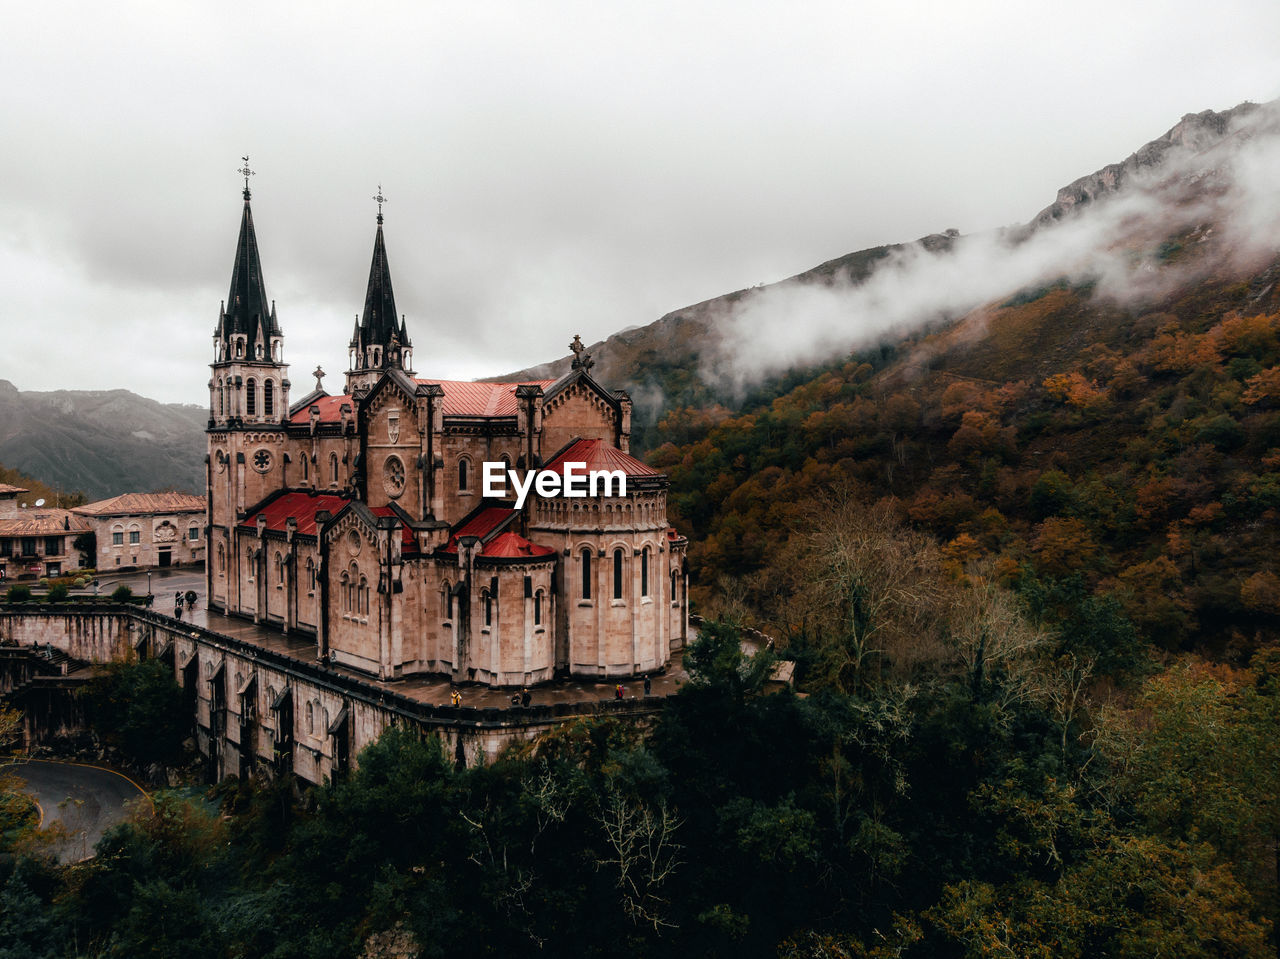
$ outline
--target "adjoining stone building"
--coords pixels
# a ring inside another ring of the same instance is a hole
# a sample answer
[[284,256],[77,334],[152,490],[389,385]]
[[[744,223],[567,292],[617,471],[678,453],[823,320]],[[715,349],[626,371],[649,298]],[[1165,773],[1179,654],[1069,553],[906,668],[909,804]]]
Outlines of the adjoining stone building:
[[162,568],[200,563],[205,560],[205,542],[206,498],[197,495],[170,492],[166,493],[127,493],[76,508],[73,512],[84,518],[95,532],[96,546],[95,567],[101,571],[123,568]]
[[19,496],[29,490],[7,484],[0,484],[0,581],[6,582],[58,575],[81,566],[81,555],[74,545],[76,539],[89,530],[88,524],[69,510],[44,506],[21,506]]
[[[685,540],[666,521],[667,478],[630,455],[631,402],[626,393],[607,390],[590,376],[591,360],[575,336],[573,368],[560,379],[510,383],[481,383],[422,378],[411,369],[412,346],[404,318],[396,312],[380,207],[365,301],[349,345],[350,366],[342,394],[327,394],[317,369],[315,390],[293,403],[275,304],[266,297],[247,185],[230,290],[215,329],[208,434],[208,600],[210,607],[316,637],[319,658],[386,679],[415,674],[444,674],[456,681],[513,686],[544,682],[561,675],[624,678],[662,669],[686,637]],[[625,478],[626,488],[582,498],[530,495],[518,508],[510,480],[502,497],[484,497],[484,464],[499,464],[523,483],[532,471],[603,470]]]

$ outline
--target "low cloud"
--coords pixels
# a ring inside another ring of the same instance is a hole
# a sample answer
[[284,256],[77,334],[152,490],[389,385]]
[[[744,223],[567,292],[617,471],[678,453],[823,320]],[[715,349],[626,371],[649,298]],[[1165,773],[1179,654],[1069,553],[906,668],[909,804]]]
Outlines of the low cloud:
[[[866,280],[856,281],[841,273],[831,280],[794,280],[752,290],[713,320],[720,347],[702,371],[717,387],[742,389],[766,375],[825,360],[938,320],[954,318],[1023,290],[1061,281],[1090,285],[1094,295],[1132,306],[1157,298],[1223,264],[1244,268],[1280,249],[1280,109],[1280,100],[1235,117],[1225,135],[1206,148],[1204,136],[1187,136],[1165,151],[1157,166],[1131,165],[1120,173],[1124,181],[1115,192],[1099,196],[1044,225],[959,237],[935,253],[916,242],[888,254]],[[1163,241],[1200,226],[1194,240],[1209,243],[1203,256],[1161,257]]]

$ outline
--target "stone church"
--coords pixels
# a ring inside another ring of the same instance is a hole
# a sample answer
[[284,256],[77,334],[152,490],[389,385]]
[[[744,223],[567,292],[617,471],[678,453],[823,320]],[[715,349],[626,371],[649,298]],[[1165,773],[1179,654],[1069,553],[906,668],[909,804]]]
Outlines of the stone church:
[[[292,400],[282,330],[264,285],[246,178],[243,211],[229,294],[215,327],[208,429],[208,597],[211,608],[316,639],[318,658],[384,679],[427,673],[495,686],[535,685],[558,677],[625,678],[660,670],[686,638],[685,539],[666,521],[667,478],[629,454],[631,403],[626,393],[607,390],[590,375],[591,360],[575,336],[573,369],[559,379],[503,383],[449,381],[418,376],[411,368],[412,346],[405,319],[397,313],[379,209],[364,307],[352,334],[344,391],[334,396],[322,389],[319,369],[314,391]],[[519,509],[509,481],[505,498],[484,497],[483,464],[500,464],[522,482],[532,470],[558,473],[606,470],[625,475],[625,490],[579,498],[530,494]]]

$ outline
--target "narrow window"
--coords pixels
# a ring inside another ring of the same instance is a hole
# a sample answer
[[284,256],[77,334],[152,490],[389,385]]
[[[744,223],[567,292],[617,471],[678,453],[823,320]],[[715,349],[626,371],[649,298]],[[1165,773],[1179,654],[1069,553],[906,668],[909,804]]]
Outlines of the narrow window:
[[466,491],[468,488],[468,462],[465,458],[459,460],[458,469],[458,487],[459,491]]
[[256,415],[256,392],[257,386],[255,378],[249,378],[246,382],[246,415],[251,416]]
[[678,570],[673,569],[670,574],[671,584],[670,595],[672,604],[678,602]]
[[542,600],[543,592],[540,590],[534,594],[534,626],[541,625],[542,619]]
[[331,485],[337,485],[339,477],[338,466],[338,458],[336,453],[331,453],[329,460],[330,464],[331,480]]
[[442,594],[441,601],[445,619],[451,621],[454,615],[453,608],[453,598],[449,582],[445,581],[442,586]]
[[589,548],[584,548],[581,553],[582,600],[591,600],[591,552]]
[[613,598],[620,601],[623,597],[623,572],[624,554],[622,548],[615,548],[613,555]]
[[303,478],[304,482],[309,481],[309,464],[310,456],[304,453],[302,456]]
[[492,597],[486,589],[482,594],[483,611],[484,619],[484,626],[492,626]]
[[222,379],[220,378],[217,385],[217,401],[218,405],[217,410],[219,416],[223,415],[224,411],[225,393]]
[[265,416],[272,416],[274,407],[274,390],[273,381],[268,380],[264,382],[263,412]]
[[650,549],[647,545],[642,551],[641,560],[641,595],[646,597],[649,596],[649,563]]

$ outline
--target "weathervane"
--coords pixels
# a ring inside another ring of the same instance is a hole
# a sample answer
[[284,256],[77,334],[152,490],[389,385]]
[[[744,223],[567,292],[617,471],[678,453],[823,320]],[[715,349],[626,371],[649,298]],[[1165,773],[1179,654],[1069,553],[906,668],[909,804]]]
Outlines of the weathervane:
[[377,221],[380,226],[383,222],[382,205],[387,199],[382,193],[382,188],[379,182],[377,194],[373,198],[378,204],[378,210]]
[[236,171],[245,178],[244,197],[247,201],[250,197],[249,182],[249,177],[256,173],[249,168],[249,158],[247,155],[242,157],[244,166]]

